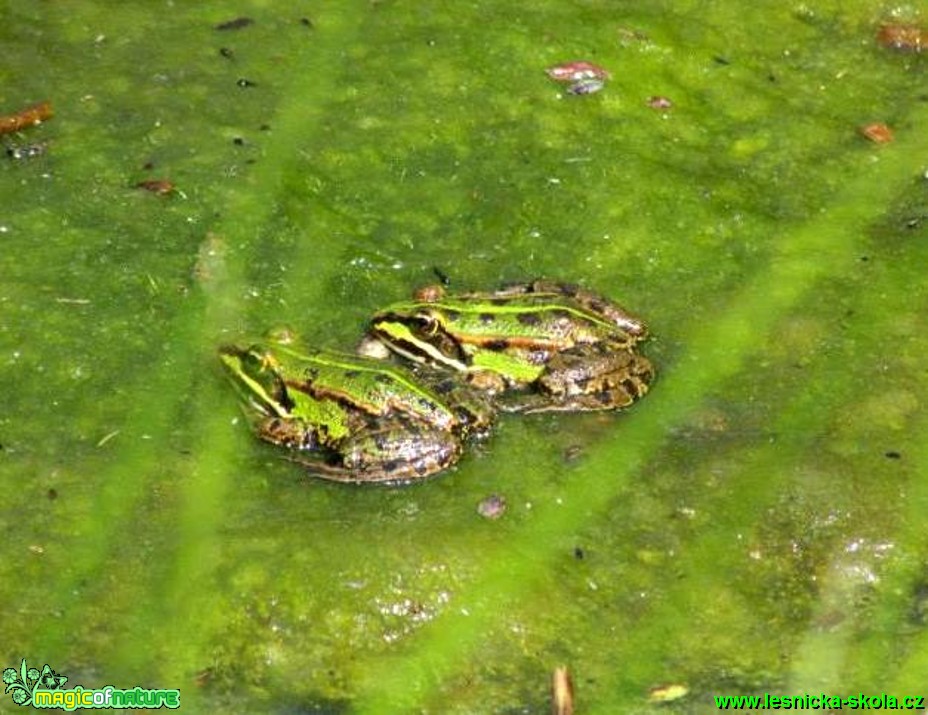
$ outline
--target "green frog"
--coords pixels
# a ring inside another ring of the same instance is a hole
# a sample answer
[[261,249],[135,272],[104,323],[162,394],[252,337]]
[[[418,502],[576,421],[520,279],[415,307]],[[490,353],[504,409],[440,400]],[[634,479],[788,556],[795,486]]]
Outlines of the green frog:
[[455,464],[460,459],[465,438],[486,434],[494,416],[485,397],[452,379],[436,378],[426,384],[407,371],[359,356],[319,350],[299,350],[279,344],[272,349],[256,345],[248,348],[227,346],[220,349],[220,359],[247,406],[254,430],[261,439],[290,450],[293,458],[321,477],[336,481],[402,483],[429,477]]
[[635,351],[636,344],[647,337],[647,325],[617,304],[593,292],[573,285],[538,279],[487,293],[446,294],[441,288],[431,287],[418,291],[413,300],[392,304],[372,317],[367,336],[359,348],[361,354],[380,359],[394,353],[418,363],[466,374],[470,383],[492,395],[501,411],[529,412],[615,409],[628,406],[646,393],[655,373],[650,362]]

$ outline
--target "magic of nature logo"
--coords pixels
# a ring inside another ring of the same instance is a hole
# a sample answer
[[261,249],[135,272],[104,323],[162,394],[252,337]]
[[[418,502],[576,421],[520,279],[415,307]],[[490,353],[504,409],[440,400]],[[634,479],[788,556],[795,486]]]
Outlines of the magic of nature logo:
[[65,689],[68,678],[53,671],[47,663],[42,670],[32,667],[28,667],[25,658],[18,669],[10,667],[3,670],[2,675],[5,691],[17,705],[46,709],[58,708],[70,711],[80,708],[156,708],[165,707],[175,709],[180,706],[180,694],[178,689],[148,689],[139,687],[124,689],[107,686],[97,689],[86,689],[78,685]]

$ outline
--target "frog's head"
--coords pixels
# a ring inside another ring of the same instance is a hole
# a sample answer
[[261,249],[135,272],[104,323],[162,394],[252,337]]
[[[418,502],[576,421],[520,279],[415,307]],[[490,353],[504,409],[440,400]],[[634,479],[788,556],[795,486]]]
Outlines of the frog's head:
[[466,369],[460,341],[454,335],[452,314],[428,303],[413,302],[396,304],[374,316],[370,324],[369,333],[371,339],[362,344],[362,353],[374,357],[383,357],[376,352],[375,343],[378,342],[400,355],[417,362],[444,366],[459,370]]
[[220,359],[228,374],[243,400],[253,411],[265,416],[287,417],[294,404],[287,391],[286,385],[277,368],[277,362],[272,354],[260,346],[254,346],[244,349],[234,346],[224,346],[220,348]]

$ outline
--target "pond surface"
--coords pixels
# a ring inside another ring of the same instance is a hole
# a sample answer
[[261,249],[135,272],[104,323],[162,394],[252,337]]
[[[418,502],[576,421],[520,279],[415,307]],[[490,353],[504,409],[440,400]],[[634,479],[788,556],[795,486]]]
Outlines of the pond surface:
[[[928,483],[924,403],[928,379],[925,58],[878,44],[880,23],[921,23],[914,11],[879,12],[865,2],[798,4],[580,2],[412,4],[390,2],[209,4],[72,2],[65,4],[4,3],[1,113],[49,100],[54,118],[0,139],[10,148],[41,145],[38,157],[0,161],[0,339],[2,531],[0,668],[49,665],[73,687],[178,688],[184,710],[238,713],[546,713],[553,669],[570,668],[578,713],[708,713],[716,695],[917,695],[924,692]],[[361,488],[316,481],[249,434],[216,359],[216,346],[287,325],[311,345],[351,350],[373,311],[436,279],[436,271],[461,290],[484,290],[537,276],[579,282],[645,317],[655,337],[642,348],[660,372],[648,398],[621,414],[509,416],[451,472],[411,487]],[[566,60],[594,61],[612,73],[601,92],[572,97],[543,70]],[[482,518],[477,505],[496,494],[508,505],[498,520]],[[886,122],[894,141],[869,142],[858,128]],[[165,195],[137,184],[171,181]]]

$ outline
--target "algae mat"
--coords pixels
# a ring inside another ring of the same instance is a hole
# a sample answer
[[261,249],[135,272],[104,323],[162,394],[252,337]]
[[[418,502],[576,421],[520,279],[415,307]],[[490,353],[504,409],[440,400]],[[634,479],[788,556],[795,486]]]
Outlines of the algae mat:
[[[48,664],[73,687],[177,688],[188,711],[514,713],[547,711],[551,671],[565,664],[573,676],[577,712],[707,712],[718,695],[919,695],[926,656],[925,432],[927,107],[921,46],[917,14],[878,12],[868,3],[657,3],[407,4],[394,2],[189,4],[74,1],[66,5],[3,2],[2,113],[49,100],[55,117],[1,137],[10,154],[0,164],[0,362],[4,556],[0,570],[2,668]],[[406,488],[352,488],[313,481],[248,434],[216,361],[215,346],[285,324],[316,346],[350,349],[372,311],[435,279],[437,270],[463,290],[540,276],[580,282],[644,315],[656,336],[644,349],[660,371],[650,396],[624,414],[504,418],[495,434],[445,476]],[[543,68],[568,60],[594,61],[612,73],[602,92],[573,97],[545,76]],[[475,505],[495,493],[509,505],[499,520],[482,519]],[[859,129],[874,122],[889,125],[892,142],[870,142]],[[883,46],[895,36],[910,50]]]

